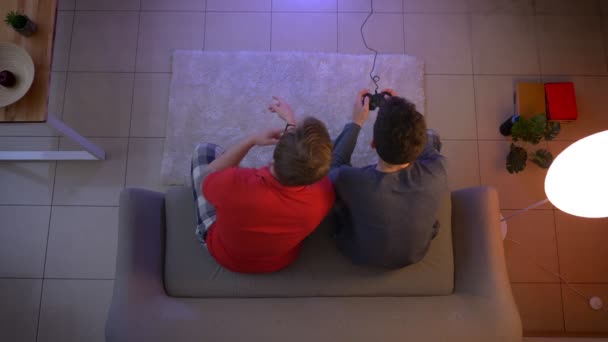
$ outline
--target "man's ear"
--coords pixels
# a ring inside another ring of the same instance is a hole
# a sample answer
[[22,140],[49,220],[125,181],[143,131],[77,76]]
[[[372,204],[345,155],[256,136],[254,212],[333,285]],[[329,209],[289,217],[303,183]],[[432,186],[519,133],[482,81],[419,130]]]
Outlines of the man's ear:
[[373,138],[370,144],[370,145],[372,149],[376,149],[376,144],[374,139]]

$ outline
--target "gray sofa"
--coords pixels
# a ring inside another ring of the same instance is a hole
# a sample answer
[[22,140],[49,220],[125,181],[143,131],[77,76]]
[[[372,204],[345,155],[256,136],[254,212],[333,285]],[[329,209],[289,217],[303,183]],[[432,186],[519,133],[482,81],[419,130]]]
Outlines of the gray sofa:
[[118,256],[113,298],[106,325],[106,342],[203,341],[376,341],[380,342],[399,341],[522,341],[521,321],[510,290],[500,235],[497,192],[492,188],[481,187],[456,191],[444,197],[439,216],[441,228],[423,262],[397,271],[388,271],[356,266],[337,252],[330,237],[331,221],[327,220],[305,241],[301,256],[294,264],[281,272],[263,275],[236,274],[219,267],[196,240],[194,234],[194,208],[191,188],[172,188],[165,194],[138,189],[126,189],[121,193]]

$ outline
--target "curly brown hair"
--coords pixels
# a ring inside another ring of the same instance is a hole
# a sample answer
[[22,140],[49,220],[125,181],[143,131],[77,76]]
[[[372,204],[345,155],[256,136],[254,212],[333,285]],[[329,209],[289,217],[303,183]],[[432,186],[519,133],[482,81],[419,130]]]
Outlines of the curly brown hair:
[[417,111],[415,105],[403,98],[394,96],[383,103],[380,108],[374,126],[374,140],[377,152],[380,158],[387,163],[395,165],[401,165],[414,161],[422,152],[427,141],[426,125],[424,116]]
[[329,172],[332,156],[332,145],[330,137],[326,127],[320,120],[312,117],[307,117],[293,129],[286,131],[281,137],[274,151],[274,171],[278,181],[285,186],[301,186],[313,184],[325,177]]

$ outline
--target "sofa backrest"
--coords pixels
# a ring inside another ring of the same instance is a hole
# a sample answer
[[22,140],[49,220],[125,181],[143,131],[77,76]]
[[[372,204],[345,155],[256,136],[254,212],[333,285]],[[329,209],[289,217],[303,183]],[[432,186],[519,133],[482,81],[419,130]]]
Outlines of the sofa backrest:
[[305,240],[301,255],[296,262],[285,269],[276,273],[255,275],[234,273],[219,266],[195,237],[195,211],[191,188],[180,187],[170,189],[165,196],[166,218],[165,267],[164,276],[165,289],[170,297],[295,297],[344,296],[415,296],[448,295],[454,291],[454,271],[451,227],[451,207],[450,192],[443,196],[439,214],[440,228],[425,258],[420,262],[402,269],[389,271],[380,269],[353,265],[348,259],[338,252],[330,236],[330,224],[323,224]]

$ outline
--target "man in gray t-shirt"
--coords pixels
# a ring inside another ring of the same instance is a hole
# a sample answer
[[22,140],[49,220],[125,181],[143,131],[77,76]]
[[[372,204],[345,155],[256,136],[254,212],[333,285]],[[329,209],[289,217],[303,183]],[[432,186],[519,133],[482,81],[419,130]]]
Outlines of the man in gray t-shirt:
[[335,238],[339,250],[357,264],[371,265],[394,269],[403,267],[420,261],[426,253],[439,228],[436,217],[439,206],[440,195],[447,190],[446,160],[439,152],[441,146],[438,136],[427,130],[424,118],[409,101],[397,96],[392,90],[388,89],[389,95],[380,107],[374,127],[374,137],[371,148],[375,149],[379,157],[379,163],[359,168],[350,166],[350,160],[361,128],[369,114],[369,102],[364,90],[359,94],[353,115],[353,122],[346,125],[334,144],[331,178],[335,186],[337,197],[332,217],[336,225]]

